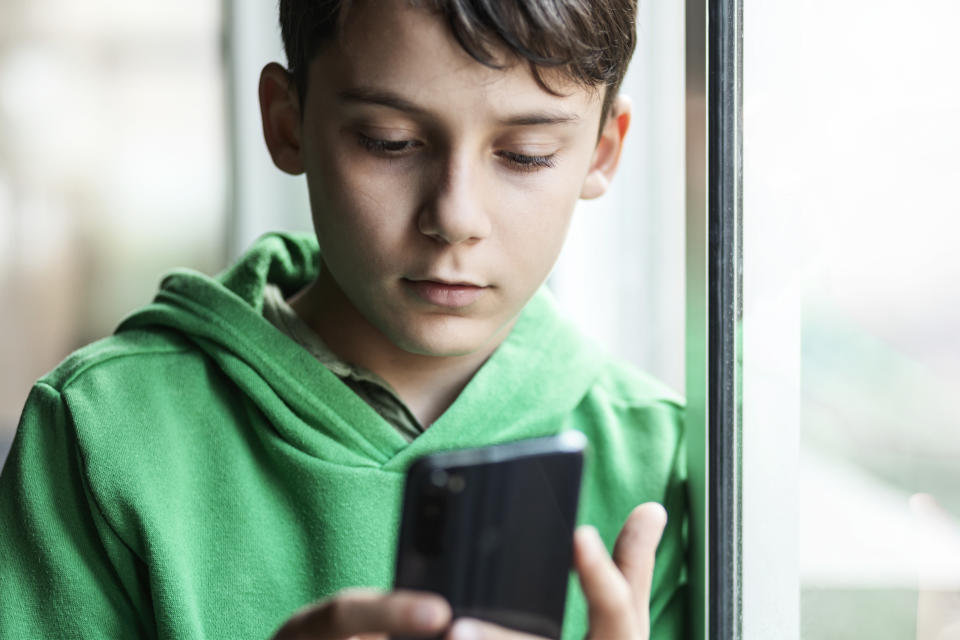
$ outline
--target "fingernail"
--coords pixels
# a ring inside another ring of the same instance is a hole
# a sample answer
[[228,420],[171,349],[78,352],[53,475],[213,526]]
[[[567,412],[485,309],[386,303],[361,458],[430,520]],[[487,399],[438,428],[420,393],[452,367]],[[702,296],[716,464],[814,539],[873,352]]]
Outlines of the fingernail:
[[599,535],[596,528],[591,525],[580,525],[575,531],[575,535],[582,538],[594,537]]
[[479,640],[481,636],[481,632],[480,625],[474,621],[467,619],[460,619],[452,627],[450,636],[451,640]]
[[582,546],[586,548],[583,550],[587,553],[592,555],[598,544],[603,546],[603,542],[596,528],[589,525],[585,525],[578,528],[575,534],[580,537]]
[[440,625],[444,614],[444,610],[443,606],[436,602],[422,602],[415,605],[413,613],[413,619],[415,624],[419,627],[432,629]]

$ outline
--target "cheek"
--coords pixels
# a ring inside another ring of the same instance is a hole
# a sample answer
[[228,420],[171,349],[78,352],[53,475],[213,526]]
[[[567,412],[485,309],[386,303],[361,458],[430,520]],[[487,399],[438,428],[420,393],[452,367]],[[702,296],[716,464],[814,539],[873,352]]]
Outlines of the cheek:
[[592,159],[592,146],[586,144],[574,158],[552,171],[549,178],[537,192],[528,194],[530,215],[525,218],[526,261],[530,268],[543,278],[548,275],[560,253]]
[[369,162],[347,157],[331,157],[323,160],[312,174],[308,172],[311,199],[316,229],[323,249],[330,251],[362,251],[371,256],[382,256],[405,237],[409,230],[412,194],[409,177],[400,176],[395,172],[372,166]]
[[545,279],[552,268],[564,241],[579,191],[570,189],[569,181],[559,180],[539,189],[523,193],[522,203],[516,201],[503,221],[503,234],[505,250],[513,259],[515,269],[536,286],[540,284],[538,280]]

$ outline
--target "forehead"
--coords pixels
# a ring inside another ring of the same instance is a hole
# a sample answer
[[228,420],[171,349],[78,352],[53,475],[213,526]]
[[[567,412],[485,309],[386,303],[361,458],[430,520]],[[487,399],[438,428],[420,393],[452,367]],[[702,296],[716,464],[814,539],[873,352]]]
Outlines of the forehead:
[[361,0],[352,3],[344,19],[340,36],[321,49],[311,65],[311,87],[320,83],[338,91],[368,88],[404,96],[428,108],[475,111],[481,107],[494,111],[554,108],[576,114],[581,120],[590,121],[594,115],[599,123],[601,92],[576,84],[557,71],[545,70],[542,77],[559,96],[547,91],[538,83],[526,61],[517,59],[505,50],[496,55],[499,68],[492,68],[477,61],[462,48],[441,16],[427,9],[414,6],[407,0]]

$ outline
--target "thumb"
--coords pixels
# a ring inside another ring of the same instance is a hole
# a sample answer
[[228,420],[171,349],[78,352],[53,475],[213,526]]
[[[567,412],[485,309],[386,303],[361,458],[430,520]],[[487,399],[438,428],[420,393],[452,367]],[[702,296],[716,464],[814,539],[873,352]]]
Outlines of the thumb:
[[636,609],[642,616],[649,617],[649,606],[655,562],[655,554],[667,522],[667,514],[662,505],[654,502],[638,505],[628,517],[616,541],[613,551],[613,559],[630,586]]

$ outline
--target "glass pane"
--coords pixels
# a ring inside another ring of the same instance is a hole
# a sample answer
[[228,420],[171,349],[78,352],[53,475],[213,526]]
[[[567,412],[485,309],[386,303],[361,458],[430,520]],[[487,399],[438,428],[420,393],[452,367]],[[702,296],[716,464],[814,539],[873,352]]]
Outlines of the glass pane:
[[126,312],[149,301],[163,272],[176,264],[211,272],[220,268],[224,254],[225,131],[219,44],[220,2],[137,3],[103,0],[78,3],[61,0],[4,0],[0,5],[0,306],[0,463],[5,456],[23,404],[32,383],[76,347],[110,333]]
[[960,410],[955,400],[960,377],[960,262],[954,244],[960,228],[960,205],[955,192],[960,180],[960,84],[955,80],[960,44],[954,33],[960,6],[954,1],[765,3],[745,1],[744,192],[744,632],[746,638],[872,639],[956,637],[960,630]]

